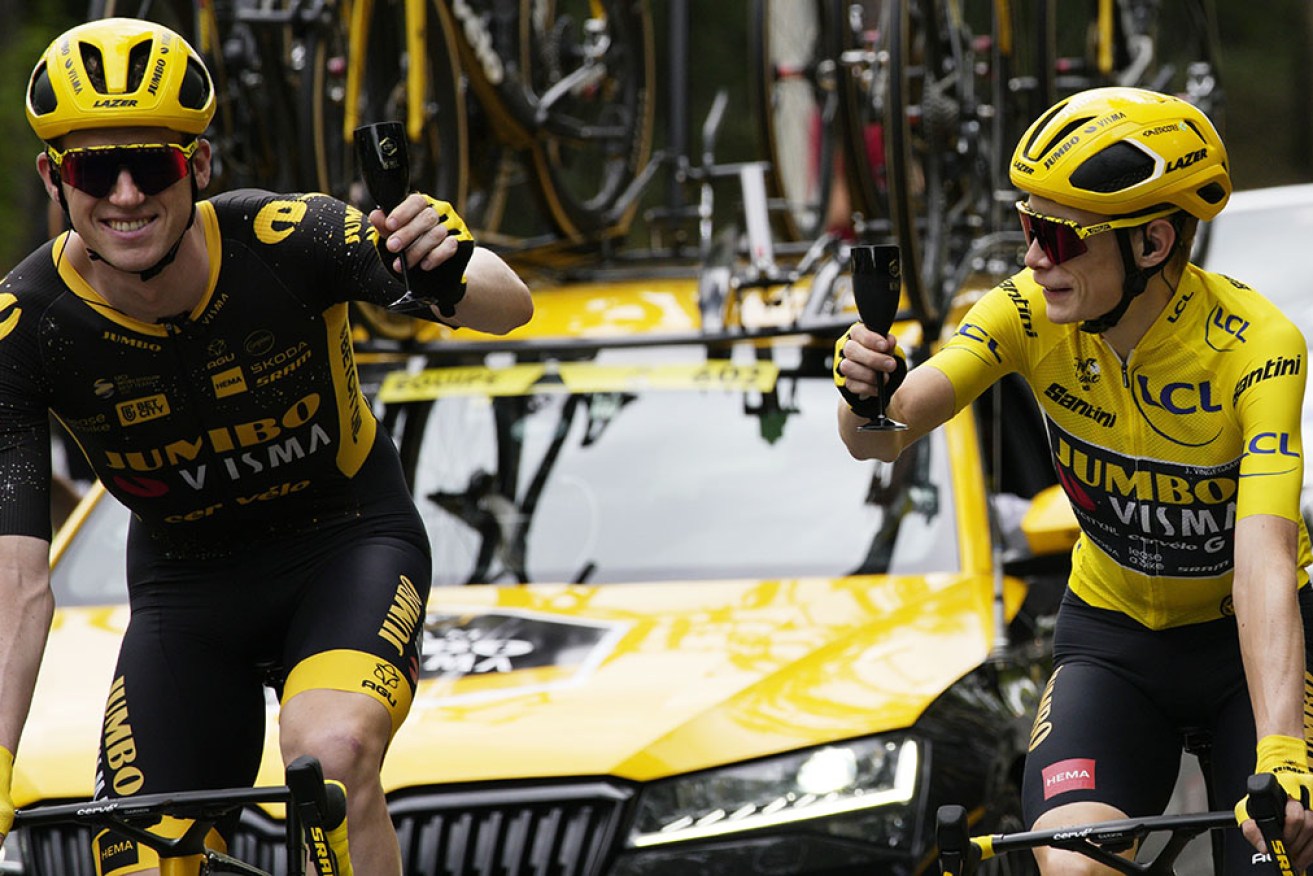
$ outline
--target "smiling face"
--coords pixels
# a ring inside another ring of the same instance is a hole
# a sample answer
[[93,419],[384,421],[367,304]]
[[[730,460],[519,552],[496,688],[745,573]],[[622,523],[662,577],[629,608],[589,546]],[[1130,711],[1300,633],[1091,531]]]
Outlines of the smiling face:
[[[112,266],[124,272],[141,272],[157,263],[188,228],[193,208],[191,173],[201,188],[209,181],[209,144],[202,139],[190,159],[190,173],[156,191],[147,172],[138,170],[139,180],[126,165],[130,161],[177,161],[177,154],[148,157],[138,152],[124,153],[126,163],[119,165],[112,156],[96,151],[102,170],[108,161],[107,191],[99,197],[69,183],[76,179],[83,188],[97,188],[86,183],[87,173],[77,174],[66,156],[61,185],[71,223],[87,249],[97,253]],[[182,143],[188,138],[163,128],[119,128],[70,132],[59,146],[65,152],[95,147]],[[51,171],[56,169],[50,156],[44,152],[38,158],[38,167],[53,198],[59,197]]]
[[[1032,240],[1025,255],[1025,265],[1032,270],[1035,281],[1043,288],[1049,320],[1061,324],[1075,323],[1100,317],[1116,306],[1121,299],[1125,274],[1115,232],[1106,231],[1084,238],[1085,252],[1056,265],[1044,252],[1037,240]],[[1108,217],[1069,208],[1033,194],[1028,200],[1029,207],[1036,213],[1057,218],[1072,220],[1083,226],[1092,225]]]

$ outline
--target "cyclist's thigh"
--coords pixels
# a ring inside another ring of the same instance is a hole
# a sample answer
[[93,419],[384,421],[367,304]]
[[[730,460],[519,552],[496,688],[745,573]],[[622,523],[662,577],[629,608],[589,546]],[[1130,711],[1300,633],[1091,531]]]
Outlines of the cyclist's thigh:
[[283,658],[289,670],[282,696],[284,703],[301,691],[321,689],[356,692],[372,698],[388,709],[394,733],[409,710],[419,672],[420,643],[431,578],[431,563],[427,551],[409,540],[387,536],[370,536],[350,542],[318,564],[312,580],[307,583],[287,636]]
[[107,700],[102,734],[97,789],[105,797],[178,790],[229,787],[254,781],[263,744],[265,705],[260,673],[200,629],[190,629],[181,613],[151,606],[133,610]]
[[[137,794],[250,785],[255,780],[262,752],[265,706],[260,674],[235,659],[200,629],[188,629],[185,612],[152,606],[134,607],[106,703],[95,790],[98,797],[129,797]],[[124,874],[155,865],[157,858],[152,850],[110,830],[94,837],[93,852],[100,874]],[[172,836],[180,836],[187,823],[170,820],[154,830]],[[219,833],[227,836],[236,823],[235,816],[218,825]],[[210,844],[223,849],[215,837]]]
[[1179,769],[1180,736],[1146,693],[1110,668],[1083,661],[1069,661],[1056,668],[1045,692],[1031,738],[1023,784],[1023,805],[1026,824],[1032,824],[1045,812],[1066,804],[1094,802],[1107,804],[1131,816],[1162,812],[1168,801]]

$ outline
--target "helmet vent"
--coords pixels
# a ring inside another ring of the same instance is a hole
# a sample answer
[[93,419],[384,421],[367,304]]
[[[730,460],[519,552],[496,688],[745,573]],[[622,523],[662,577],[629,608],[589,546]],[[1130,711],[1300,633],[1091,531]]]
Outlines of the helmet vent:
[[50,79],[47,66],[43,61],[32,78],[29,98],[29,102],[35,112],[41,116],[55,111],[59,103]]
[[83,65],[92,88],[97,92],[103,94],[108,92],[105,76],[103,59],[100,51],[96,46],[83,42],[79,44]]
[[1216,182],[1210,182],[1198,190],[1197,193],[1202,200],[1209,204],[1216,204],[1221,202],[1227,197],[1227,193],[1224,187]]
[[187,70],[180,88],[179,101],[183,106],[192,109],[202,109],[210,98],[210,79],[197,59],[188,57]]
[[1144,152],[1123,141],[1111,145],[1090,158],[1072,173],[1070,181],[1074,187],[1087,191],[1099,193],[1111,193],[1126,190],[1147,179],[1153,174],[1155,166],[1154,160]]
[[1039,135],[1047,126],[1051,118],[1053,117],[1066,107],[1067,102],[1063,101],[1052,108],[1034,124],[1031,129],[1033,133],[1025,145],[1025,154],[1029,155],[1033,154],[1033,149],[1036,141]]
[[149,40],[134,45],[129,52],[128,65],[128,80],[126,90],[129,94],[137,92],[141,87],[151,55],[152,44]]
[[1058,131],[1044,146],[1040,153],[1040,156],[1046,156],[1059,145],[1067,140],[1073,131],[1084,126],[1090,121],[1092,117],[1080,117],[1072,120]]

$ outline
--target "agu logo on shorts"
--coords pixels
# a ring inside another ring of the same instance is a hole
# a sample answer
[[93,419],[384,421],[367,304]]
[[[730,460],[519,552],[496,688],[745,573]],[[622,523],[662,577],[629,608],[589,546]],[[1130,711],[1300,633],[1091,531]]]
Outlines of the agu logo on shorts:
[[1059,794],[1077,790],[1092,790],[1096,788],[1095,773],[1095,760],[1087,758],[1074,758],[1057,762],[1044,768],[1042,774],[1045,800],[1047,800]]

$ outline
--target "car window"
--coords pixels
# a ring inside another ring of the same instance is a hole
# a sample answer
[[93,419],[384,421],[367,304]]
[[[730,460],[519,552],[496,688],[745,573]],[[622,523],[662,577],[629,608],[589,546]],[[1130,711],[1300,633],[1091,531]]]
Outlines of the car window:
[[767,392],[734,379],[694,377],[679,369],[708,361],[699,347],[653,361],[653,351],[603,354],[594,361],[561,365],[565,379],[545,374],[524,393],[494,396],[450,393],[428,403],[418,449],[402,449],[414,460],[414,489],[434,546],[435,583],[616,582],[829,576],[860,573],[948,571],[958,567],[946,455],[939,435],[913,448],[894,465],[853,462],[839,442],[834,425],[835,395],[829,373],[792,366],[779,367]]
[[[569,392],[549,373],[531,391],[490,394],[459,391],[406,407],[405,418],[384,410],[386,422],[405,421],[402,451],[434,549],[434,584],[553,582],[608,583],[953,571],[959,568],[948,459],[942,430],[915,444],[894,464],[852,461],[838,440],[834,426],[835,396],[829,370],[802,363],[714,367],[691,378],[686,366],[707,363],[701,347],[674,353],[619,354],[563,367],[595,392]],[[130,514],[107,495],[93,509],[53,570],[52,582],[59,605],[105,604],[125,601],[124,550]]]

